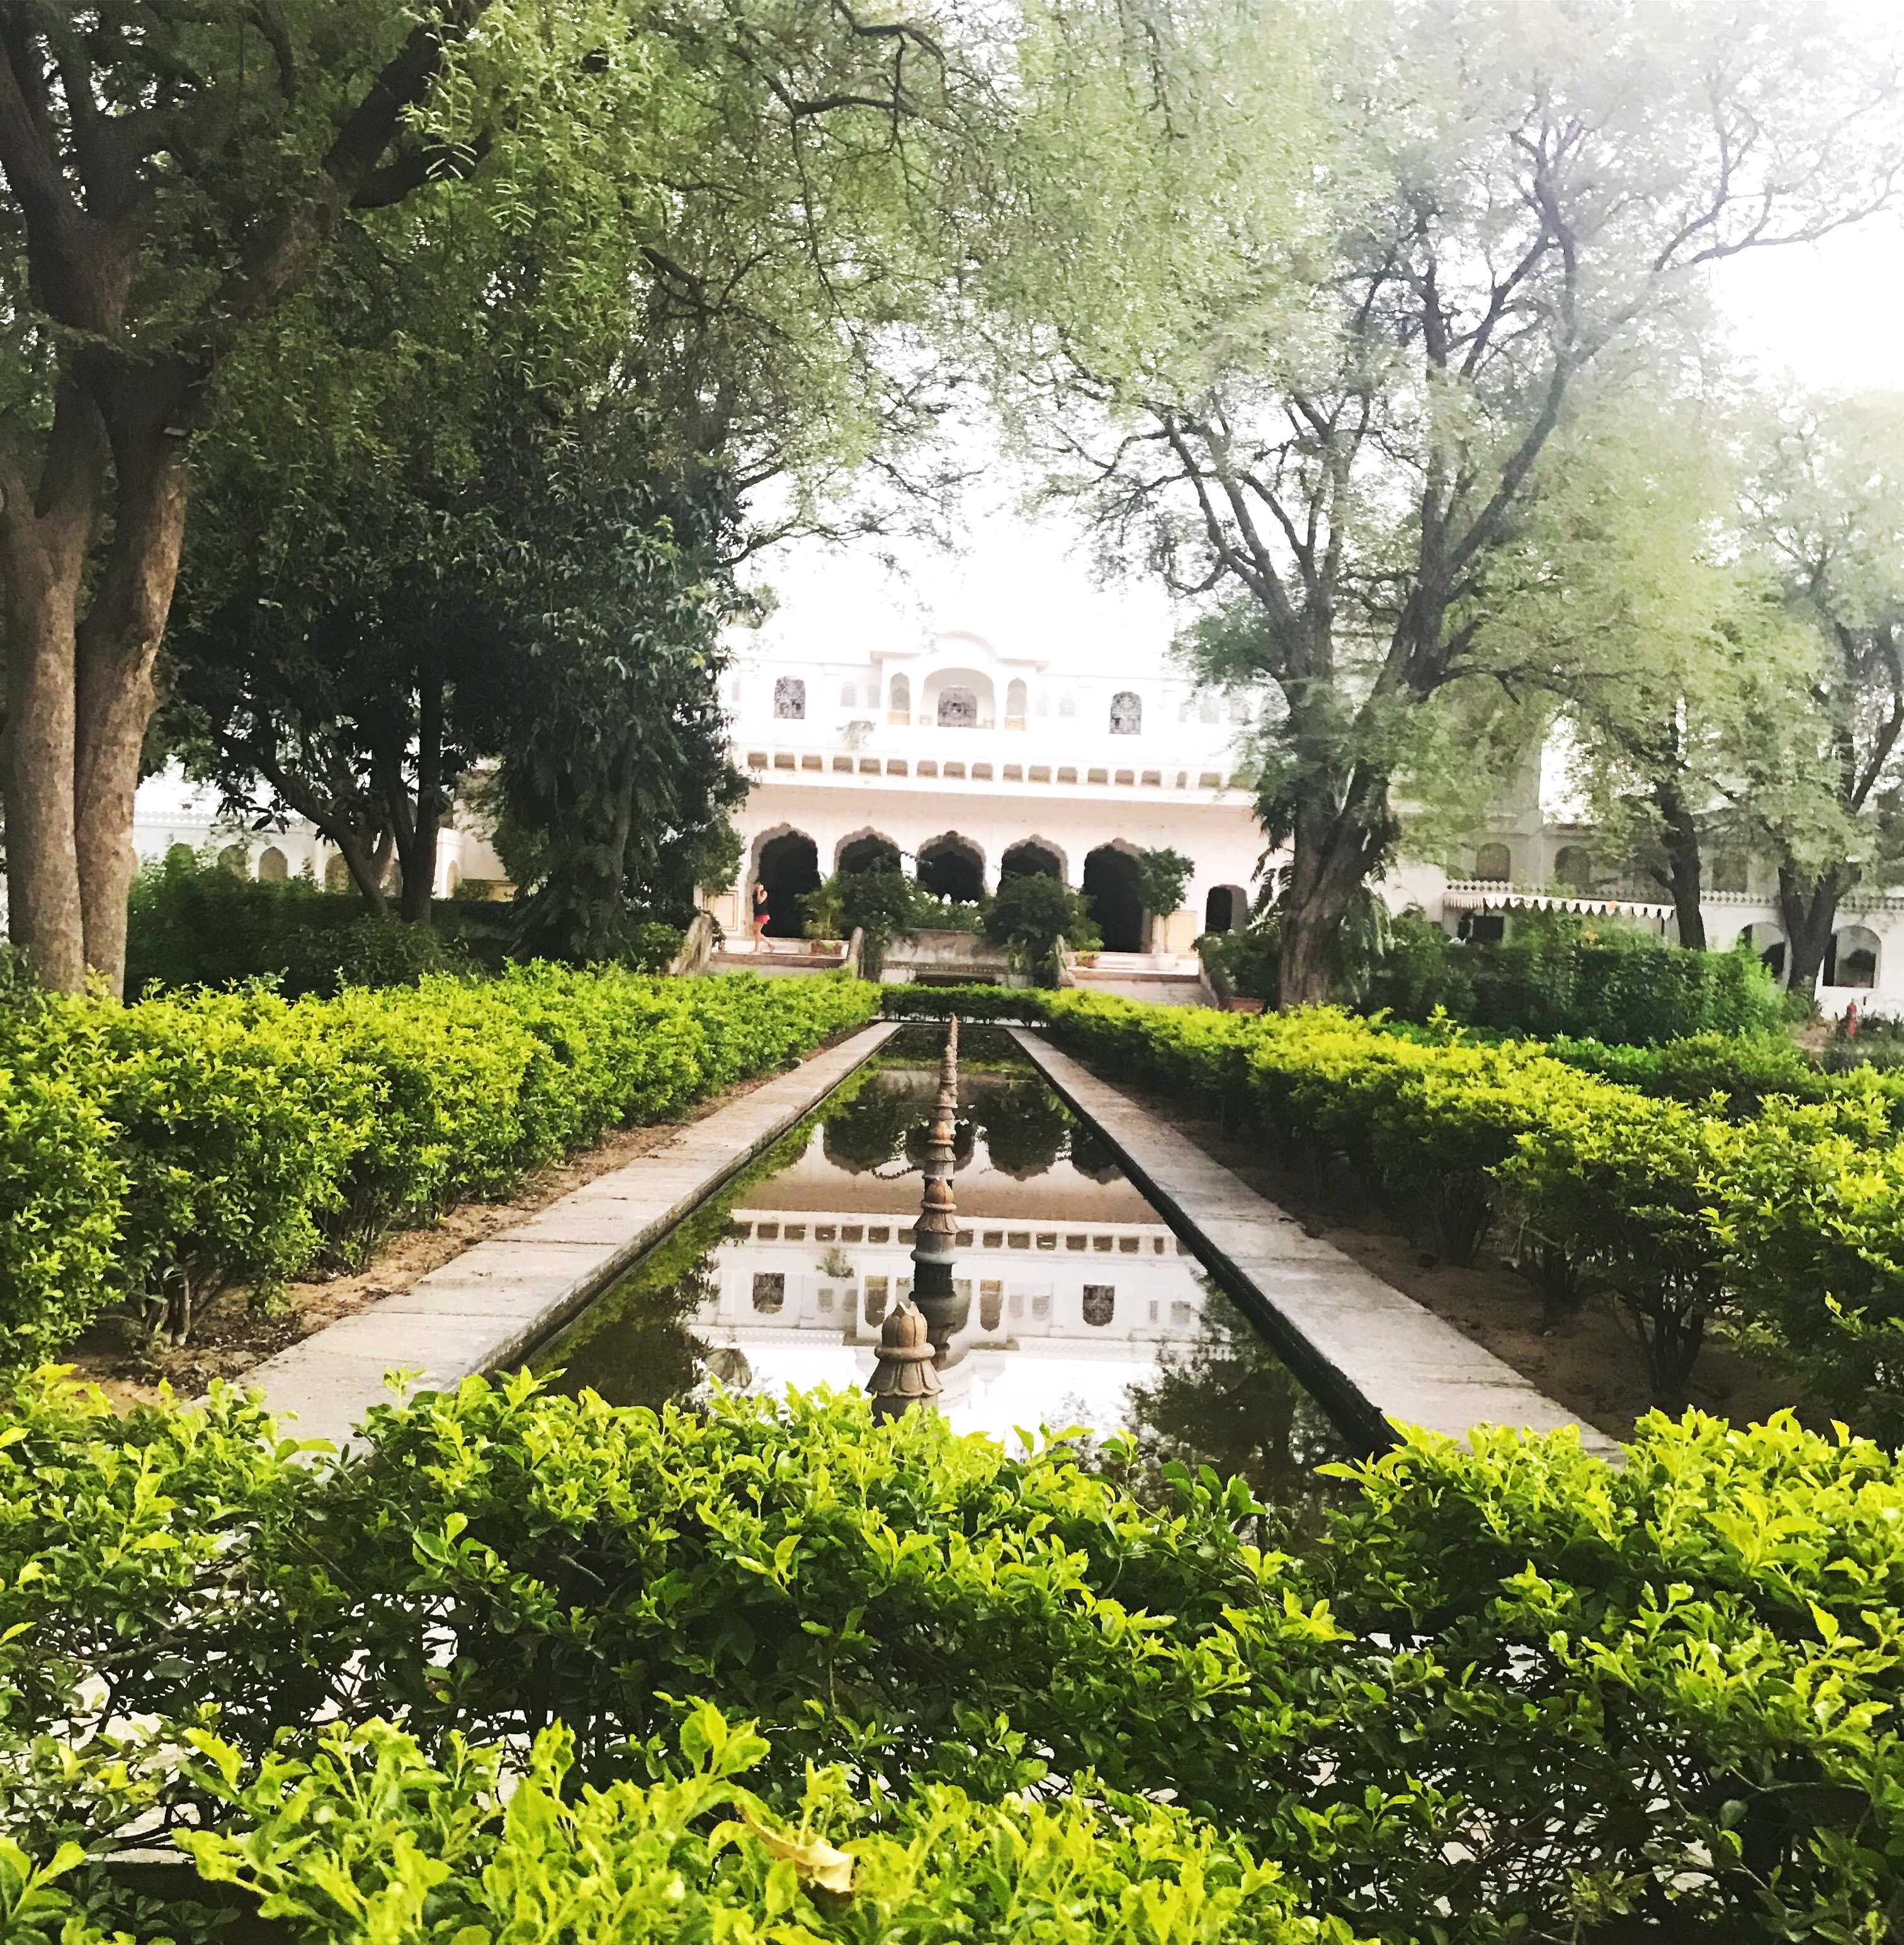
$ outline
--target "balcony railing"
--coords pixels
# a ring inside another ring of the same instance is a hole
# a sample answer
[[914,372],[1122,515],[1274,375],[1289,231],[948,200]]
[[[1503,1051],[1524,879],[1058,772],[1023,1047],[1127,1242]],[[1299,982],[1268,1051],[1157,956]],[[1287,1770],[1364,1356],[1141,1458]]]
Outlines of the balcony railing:
[[1035,731],[885,726],[851,736],[830,735],[791,722],[737,727],[732,744],[737,761],[757,776],[924,780],[935,783],[1061,788],[1101,787],[1175,794],[1249,791],[1252,785],[1228,748],[1195,747],[1163,737],[1056,736],[1040,725]]

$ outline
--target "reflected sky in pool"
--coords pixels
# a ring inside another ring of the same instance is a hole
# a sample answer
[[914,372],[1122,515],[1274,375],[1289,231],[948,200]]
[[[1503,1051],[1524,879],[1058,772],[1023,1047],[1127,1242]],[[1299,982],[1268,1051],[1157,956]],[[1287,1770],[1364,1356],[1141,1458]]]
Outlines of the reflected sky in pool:
[[[1105,1150],[1028,1067],[961,1075],[954,1185],[959,1216],[954,1324],[941,1339],[941,1407],[956,1429],[1010,1439],[1015,1429],[1070,1424],[1149,1434],[1163,1455],[1203,1459],[1261,1478],[1342,1453],[1332,1428]],[[888,1065],[868,1074],[661,1244],[544,1349],[536,1361],[568,1390],[590,1386],[614,1403],[655,1404],[715,1378],[734,1387],[864,1388],[886,1309],[911,1288],[912,1223],[920,1204],[920,1158],[938,1083],[929,1067]]]

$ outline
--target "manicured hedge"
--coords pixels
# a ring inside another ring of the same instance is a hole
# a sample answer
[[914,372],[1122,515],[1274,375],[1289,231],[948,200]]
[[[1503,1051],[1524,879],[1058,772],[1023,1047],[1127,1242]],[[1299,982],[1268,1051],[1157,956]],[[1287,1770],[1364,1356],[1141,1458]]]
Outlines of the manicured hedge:
[[[1896,1097],[1887,1076],[1816,1077],[1824,1097],[1808,1101],[1757,1093],[1764,1073],[1700,1100],[1646,1093],[1557,1058],[1539,1043],[1400,1035],[1332,1009],[1246,1017],[1071,992],[1042,997],[1052,1037],[1096,1064],[1255,1117],[1293,1160],[1340,1154],[1410,1208],[1451,1260],[1469,1261],[1492,1225],[1505,1225],[1517,1238],[1516,1253],[1557,1310],[1596,1287],[1611,1291],[1632,1323],[1661,1400],[1680,1399],[1708,1323],[1717,1315],[1765,1341],[1802,1391],[1872,1434],[1904,1439],[1904,1149],[1893,1120]],[[1701,1078],[1716,1079],[1724,1061],[1713,1057]]]
[[1039,1024],[1048,1019],[1049,991],[1036,988],[1010,988],[992,984],[935,985],[907,982],[882,987],[880,1006],[884,1017],[903,1020],[942,1020],[955,1015],[963,1020],[976,1022],[1000,1022]]
[[1457,944],[1419,914],[1397,918],[1389,948],[1373,972],[1365,998],[1369,1009],[1422,1022],[1439,1010],[1467,1025],[1538,1037],[1567,1035],[1624,1044],[1653,1044],[1697,1034],[1767,1033],[1784,1020],[1784,998],[1770,974],[1750,951],[1708,951],[1671,947],[1618,925],[1599,927],[1564,914],[1516,920],[1517,939],[1504,944]]
[[[252,1407],[223,1394],[202,1409],[114,1413],[98,1396],[32,1388],[0,1420],[0,1928],[79,1945],[118,1922],[191,1940],[217,1935],[183,1906],[134,1915],[76,1866],[183,1829],[205,1876],[238,1885],[296,1940],[645,1939],[1129,1940],[1129,1945],[1376,1937],[1388,1945],[1881,1941],[1904,1919],[1904,1749],[1894,1731],[1904,1626],[1904,1472],[1894,1454],[1853,1438],[1654,1416],[1613,1471],[1564,1435],[1477,1435],[1472,1451],[1426,1436],[1344,1475],[1344,1500],[1299,1538],[1237,1482],[1171,1466],[1150,1503],[1122,1482],[1157,1477],[1135,1447],[1003,1449],[924,1413],[876,1426],[863,1398],[728,1399],[657,1414],[550,1395],[516,1378],[381,1410],[350,1459],[301,1465]],[[28,1892],[29,1860],[68,1868]],[[528,1778],[499,1803],[504,1768]]]
[[581,972],[538,964],[482,981],[435,976],[412,986],[290,1001],[266,988],[158,995],[122,1008],[85,1000],[30,999],[0,1011],[0,1207],[8,1220],[9,1246],[0,1258],[0,1367],[43,1358],[116,1300],[140,1304],[182,1332],[196,1305],[236,1284],[266,1296],[314,1263],[356,1261],[389,1225],[426,1220],[461,1199],[504,1193],[525,1172],[596,1141],[612,1127],[665,1117],[742,1077],[774,1068],[873,1012],[875,989],[841,980],[655,979],[610,969]]

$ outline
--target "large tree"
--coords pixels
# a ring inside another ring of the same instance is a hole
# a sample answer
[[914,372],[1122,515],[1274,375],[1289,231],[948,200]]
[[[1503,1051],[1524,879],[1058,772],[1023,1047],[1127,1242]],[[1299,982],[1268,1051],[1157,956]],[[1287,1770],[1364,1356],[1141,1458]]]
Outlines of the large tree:
[[[291,426],[274,375],[297,370],[291,398],[317,400],[374,452],[377,405],[410,356],[442,349],[458,313],[523,327],[524,354],[625,328],[630,249],[695,304],[716,298],[667,247],[676,210],[698,194],[772,217],[836,288],[877,286],[889,262],[814,221],[813,182],[847,206],[923,205],[935,172],[912,153],[902,130],[938,125],[960,77],[932,23],[776,0],[671,7],[648,0],[294,0],[0,1],[0,211],[9,353],[0,408],[0,563],[5,580],[9,911],[12,934],[50,984],[76,988],[91,966],[116,986],[122,976],[133,798],[194,483],[193,442]],[[369,260],[436,313],[421,334],[393,331],[363,356],[332,271]],[[707,182],[698,168],[715,152],[773,165]],[[524,261],[534,239],[532,284],[504,274]],[[750,291],[772,322],[772,291]]]
[[1541,735],[1557,730],[1573,788],[1596,831],[1596,851],[1673,905],[1681,944],[1703,949],[1707,853],[1717,843],[1741,843],[1740,788],[1751,752],[1781,735],[1813,660],[1810,641],[1785,616],[1774,581],[1739,532],[1739,473],[1727,410],[1712,398],[1650,399],[1642,390],[1560,431],[1544,452],[1510,544],[1496,550],[1480,606],[1488,616],[1463,662],[1474,679],[1450,687],[1499,688]]
[[1814,988],[1829,947],[1841,900],[1855,886],[1899,863],[1899,794],[1904,787],[1904,393],[1798,402],[1761,430],[1747,493],[1747,528],[1781,583],[1789,617],[1806,633],[1813,657],[1794,710],[1746,751],[1742,795],[1778,861],[1780,908],[1788,942],[1790,982],[1801,991]]
[[[1147,560],[1184,595],[1225,610],[1218,674],[1249,674],[1277,692],[1282,734],[1263,806],[1271,840],[1291,846],[1280,985],[1289,1003],[1325,995],[1335,930],[1397,839],[1392,787],[1418,716],[1464,670],[1486,625],[1489,576],[1516,538],[1545,449],[1696,319],[1702,268],[1731,254],[1818,236],[1888,199],[1902,149],[1893,68],[1829,11],[1771,0],[1568,0],[1533,9],[1505,0],[1437,0],[1355,10],[1352,42],[1318,41],[1311,13],[1270,0],[1148,5],[1141,0],[1066,0],[1040,9],[1024,82],[1034,100],[1022,163],[1026,229],[1080,239],[1059,267],[1025,247],[987,266],[1020,423],[1053,458],[1055,488],[1084,498],[1111,545]],[[1329,100],[1332,138],[1319,143],[1314,106],[1250,112],[1308,74]]]

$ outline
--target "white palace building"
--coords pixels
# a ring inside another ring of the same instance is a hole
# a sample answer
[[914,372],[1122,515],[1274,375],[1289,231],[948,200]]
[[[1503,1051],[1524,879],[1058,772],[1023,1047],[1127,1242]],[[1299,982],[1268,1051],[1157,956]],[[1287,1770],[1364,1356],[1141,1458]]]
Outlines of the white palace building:
[[[1164,674],[1134,679],[1055,667],[1045,655],[1004,653],[975,634],[948,631],[921,642],[877,646],[858,659],[762,660],[730,679],[734,755],[755,786],[739,818],[745,845],[739,883],[712,895],[710,906],[730,934],[744,930],[756,881],[768,886],[770,936],[798,935],[798,894],[854,860],[859,847],[892,846],[929,889],[955,899],[975,899],[1016,868],[1052,870],[1087,895],[1109,951],[1183,953],[1201,931],[1236,926],[1246,917],[1264,842],[1237,751],[1248,721],[1243,706]],[[1183,910],[1150,920],[1138,908],[1131,881],[1137,852],[1164,846],[1190,857],[1196,867]]]
[[[758,652],[726,680],[734,757],[753,785],[737,818],[744,845],[735,883],[704,889],[703,903],[735,945],[744,945],[756,883],[768,888],[769,941],[792,942],[802,930],[799,895],[873,849],[894,848],[927,889],[954,899],[975,899],[1018,869],[1054,871],[1087,895],[1109,954],[1148,955],[1159,968],[1178,966],[1200,933],[1241,926],[1259,887],[1265,846],[1243,751],[1251,728],[1247,699],[1202,689],[1163,664],[1143,676],[1101,674],[1043,654],[1008,652],[969,632],[873,643],[858,656]],[[1416,907],[1453,934],[1499,937],[1516,911],[1548,905],[1619,914],[1672,936],[1671,907],[1644,888],[1623,883],[1595,854],[1594,836],[1531,760],[1502,784],[1490,826],[1450,867],[1405,864],[1381,888],[1392,909]],[[254,835],[222,826],[206,796],[163,775],[141,787],[135,840],[142,857],[183,845],[250,876],[313,875],[328,887],[348,889],[341,859],[308,825]],[[1828,1015],[1855,999],[1864,1009],[1904,1013],[1904,891],[1873,888],[1847,898],[1818,997]],[[1710,859],[1704,920],[1715,948],[1745,939],[1781,970],[1785,949],[1772,872],[1762,862],[1723,852]],[[1194,866],[1182,908],[1145,914],[1134,896],[1135,854],[1163,846],[1182,852]],[[469,877],[506,895],[501,864],[479,832],[463,825],[444,834],[438,895]]]

